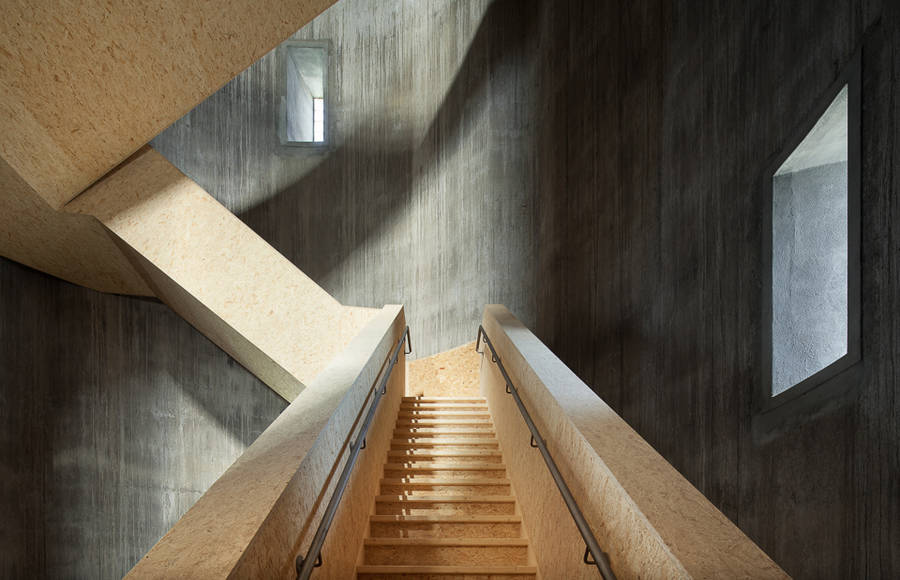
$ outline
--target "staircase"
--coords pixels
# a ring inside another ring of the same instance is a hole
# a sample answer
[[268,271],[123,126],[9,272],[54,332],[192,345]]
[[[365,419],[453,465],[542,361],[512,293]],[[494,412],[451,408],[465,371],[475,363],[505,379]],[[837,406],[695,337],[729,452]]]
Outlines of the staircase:
[[433,398],[403,397],[380,489],[370,521],[370,536],[364,540],[362,564],[357,567],[357,578],[367,580],[421,579],[436,580],[516,580],[535,579],[537,573],[493,426],[484,398]]

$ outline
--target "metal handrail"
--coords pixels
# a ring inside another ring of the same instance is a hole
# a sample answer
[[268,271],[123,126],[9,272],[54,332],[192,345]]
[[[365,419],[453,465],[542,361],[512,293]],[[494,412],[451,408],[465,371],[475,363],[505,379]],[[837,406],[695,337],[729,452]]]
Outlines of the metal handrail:
[[[586,548],[583,560],[585,564],[596,565],[602,576],[606,580],[615,580],[616,577],[611,568],[607,554],[602,550],[590,527],[547,448],[546,443],[524,405],[503,364],[483,326],[479,325],[478,333],[475,347],[477,352],[484,353],[479,348],[482,339],[491,351],[492,362],[496,363],[506,383],[506,392],[512,395],[524,420],[532,435],[530,445],[539,449],[547,467],[562,496],[565,503],[572,516],[579,531],[586,544]],[[593,562],[588,559],[589,555],[593,557]]]
[[400,349],[405,340],[410,349],[404,353],[411,354],[411,343],[408,325],[403,334],[392,352],[389,364],[376,389],[374,398],[356,439],[351,446],[351,453],[346,463],[317,530],[305,557],[298,555],[296,561],[297,576],[299,580],[308,580],[314,568],[322,565],[321,551],[327,534],[335,516],[337,509],[348,484],[353,469],[359,456],[361,450],[366,447],[366,437],[381,398],[386,392],[387,382],[398,358]]

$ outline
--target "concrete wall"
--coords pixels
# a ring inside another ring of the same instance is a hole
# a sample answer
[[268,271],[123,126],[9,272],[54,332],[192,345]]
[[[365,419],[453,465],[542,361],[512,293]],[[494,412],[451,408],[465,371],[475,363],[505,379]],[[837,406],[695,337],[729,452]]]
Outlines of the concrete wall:
[[[640,1],[626,2],[539,1],[541,27],[532,61],[537,68],[535,134],[539,226],[537,335],[680,471],[793,576],[800,578],[890,578],[900,571],[900,410],[898,402],[900,259],[895,233],[900,220],[897,137],[900,125],[895,96],[900,89],[900,7],[897,3],[808,0],[788,2]],[[866,30],[862,87],[862,379],[845,402],[815,417],[796,417],[790,429],[766,443],[753,441],[753,395],[760,387],[762,359],[761,321],[762,205],[769,178],[763,174],[862,41]]]
[[285,407],[284,401],[162,304],[154,301],[99,294],[0,258],[0,476],[0,514],[0,576],[7,578],[119,578],[134,565]]
[[773,222],[772,291],[773,309],[772,346],[772,395],[781,393],[826,367],[848,352],[848,173],[847,161],[818,166],[774,176],[773,181]]
[[387,303],[405,304],[416,356],[426,356],[473,340],[484,303],[507,303],[526,323],[534,321],[534,214],[530,148],[531,90],[521,58],[533,28],[533,15],[514,0],[453,2],[445,0],[342,0],[294,35],[294,39],[331,42],[327,152],[281,147],[277,135],[277,97],[284,70],[274,50],[155,139],[152,145],[344,304],[379,307]]

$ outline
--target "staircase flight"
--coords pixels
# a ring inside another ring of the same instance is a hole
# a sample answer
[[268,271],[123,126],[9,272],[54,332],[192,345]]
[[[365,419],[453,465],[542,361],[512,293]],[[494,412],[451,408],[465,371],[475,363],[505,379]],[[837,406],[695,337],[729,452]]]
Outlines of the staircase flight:
[[536,578],[537,570],[522,524],[521,517],[486,402],[483,398],[437,398],[403,397],[370,523],[369,536],[364,540],[362,562],[356,570],[359,580],[385,580],[423,578],[521,580]]

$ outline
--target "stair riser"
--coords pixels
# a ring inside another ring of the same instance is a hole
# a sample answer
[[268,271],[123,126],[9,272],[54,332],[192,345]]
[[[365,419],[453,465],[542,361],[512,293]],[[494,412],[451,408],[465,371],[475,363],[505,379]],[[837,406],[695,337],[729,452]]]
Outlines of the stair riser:
[[469,565],[526,565],[528,561],[527,546],[430,546],[426,545],[416,546],[378,546],[366,545],[364,551],[364,563],[375,565],[459,565],[462,561]]
[[486,485],[482,484],[474,485],[465,485],[419,484],[414,485],[406,484],[381,484],[381,495],[402,495],[410,497],[444,495],[457,495],[462,494],[495,496],[510,495],[511,490],[509,485]]
[[455,470],[451,468],[439,469],[415,470],[404,469],[385,469],[384,474],[384,479],[404,479],[414,481],[418,479],[429,479],[445,477],[456,479],[506,479],[507,474],[505,469],[491,470]]
[[372,522],[370,532],[372,537],[405,538],[518,538],[522,536],[521,523],[493,523],[435,522],[394,522],[388,523]]
[[515,515],[515,504],[506,502],[468,502],[464,503],[456,502],[382,502],[378,501],[375,510],[375,515],[410,515],[414,516],[459,515]]

